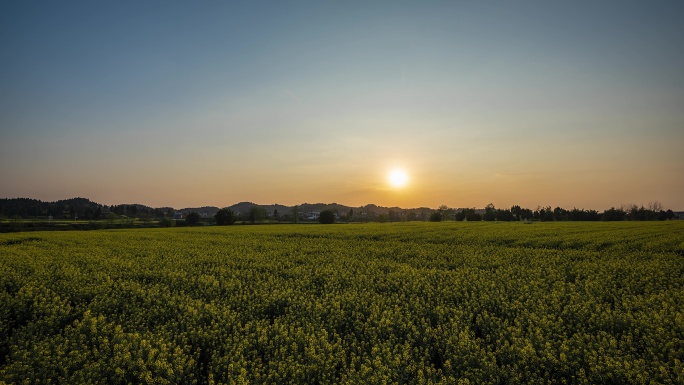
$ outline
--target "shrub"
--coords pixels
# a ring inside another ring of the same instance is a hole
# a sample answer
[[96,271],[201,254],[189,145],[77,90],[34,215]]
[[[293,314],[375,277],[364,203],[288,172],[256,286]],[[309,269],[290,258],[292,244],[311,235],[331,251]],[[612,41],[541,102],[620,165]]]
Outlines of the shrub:
[[328,209],[321,212],[318,219],[321,224],[331,224],[335,223],[336,217],[335,213],[331,210]]

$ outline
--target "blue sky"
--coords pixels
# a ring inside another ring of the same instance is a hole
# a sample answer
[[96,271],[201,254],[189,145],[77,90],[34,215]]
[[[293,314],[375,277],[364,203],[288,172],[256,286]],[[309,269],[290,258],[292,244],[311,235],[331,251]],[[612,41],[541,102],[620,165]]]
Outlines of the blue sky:
[[[684,210],[684,49],[683,4],[676,2],[419,2],[25,2],[0,3],[0,135],[0,196],[51,200],[82,196],[107,204],[136,202],[156,206],[228,205],[244,200],[267,203],[337,202],[352,205],[374,203],[383,205],[481,207],[488,203],[597,208],[659,200],[667,207]],[[399,166],[410,174],[410,183],[402,190],[386,185],[386,173]]]

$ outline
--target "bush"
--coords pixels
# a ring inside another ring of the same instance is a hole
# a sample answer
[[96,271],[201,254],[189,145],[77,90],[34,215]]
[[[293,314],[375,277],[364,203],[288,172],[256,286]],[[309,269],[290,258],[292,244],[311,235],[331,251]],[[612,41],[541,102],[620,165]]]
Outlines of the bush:
[[189,226],[193,226],[199,224],[200,218],[201,220],[200,214],[199,214],[195,212],[192,212],[188,214],[185,220]]
[[163,218],[159,220],[159,226],[162,227],[175,227],[176,223],[176,221],[170,218]]
[[321,224],[331,224],[335,223],[336,217],[335,213],[331,210],[325,210],[320,213],[320,214],[318,219]]
[[434,222],[438,222],[442,221],[442,215],[440,212],[436,211],[434,212],[432,212],[429,217],[429,221]]
[[219,210],[215,215],[216,225],[233,225],[237,218],[237,213],[229,209],[225,208]]

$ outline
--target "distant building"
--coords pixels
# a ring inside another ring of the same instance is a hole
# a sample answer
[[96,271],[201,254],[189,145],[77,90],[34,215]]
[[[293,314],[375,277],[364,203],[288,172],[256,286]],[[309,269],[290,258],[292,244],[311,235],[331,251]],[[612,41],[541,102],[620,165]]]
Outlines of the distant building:
[[181,212],[175,212],[173,216],[173,219],[183,219],[183,213]]

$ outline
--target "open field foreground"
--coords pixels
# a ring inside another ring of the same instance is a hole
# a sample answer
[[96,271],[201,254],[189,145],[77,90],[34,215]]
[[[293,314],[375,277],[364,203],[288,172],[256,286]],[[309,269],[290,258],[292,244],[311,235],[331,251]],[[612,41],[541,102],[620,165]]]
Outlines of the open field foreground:
[[586,383],[617,384],[684,384],[684,221],[640,223],[407,223],[350,225],[280,225],[0,234],[0,383],[110,384],[143,383],[393,384],[565,384]]

